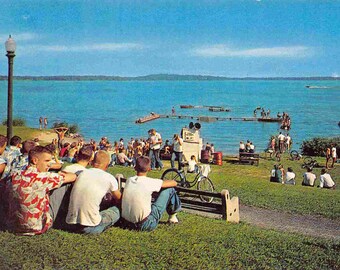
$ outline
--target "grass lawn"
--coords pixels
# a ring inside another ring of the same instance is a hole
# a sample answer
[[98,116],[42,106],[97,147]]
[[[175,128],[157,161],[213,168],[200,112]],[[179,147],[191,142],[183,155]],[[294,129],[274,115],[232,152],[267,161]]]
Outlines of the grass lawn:
[[113,227],[98,236],[79,235],[52,229],[43,235],[32,237],[23,237],[4,232],[0,234],[0,241],[2,248],[0,252],[1,269],[337,269],[340,264],[340,244],[289,233],[285,233],[262,229],[244,224],[227,224],[223,221],[182,213],[179,216],[181,223],[177,225],[160,224],[156,230],[150,233],[131,231]]
[[[169,225],[164,222],[153,232],[149,233],[131,231],[113,227],[98,236],[79,235],[53,229],[43,235],[31,237],[17,236],[7,232],[0,232],[0,269],[193,269],[340,269],[340,242],[304,236],[299,234],[280,232],[256,227],[242,223],[238,224],[227,224],[221,220],[216,220],[180,212],[179,217],[181,222],[177,225]],[[212,165],[212,171],[210,175],[218,191],[225,188],[231,192],[231,196],[238,196],[243,204],[301,214],[321,215],[338,221],[340,213],[340,190],[327,190],[301,186],[303,169],[300,161],[289,161],[285,155],[281,162],[285,168],[292,167],[296,174],[298,185],[288,186],[269,182],[270,171],[276,162],[261,158],[259,166],[235,165],[230,158],[220,166]],[[134,175],[133,169],[118,166],[108,169],[111,174],[122,173],[127,177]],[[340,167],[339,163],[330,173],[339,187]],[[32,137],[26,129],[13,131],[24,139]],[[160,177],[161,171],[152,171],[149,176]],[[321,167],[314,170],[319,180]],[[0,126],[0,135],[5,133]],[[169,167],[170,163],[166,161],[164,166]],[[323,162],[324,158],[319,158],[319,163]]]

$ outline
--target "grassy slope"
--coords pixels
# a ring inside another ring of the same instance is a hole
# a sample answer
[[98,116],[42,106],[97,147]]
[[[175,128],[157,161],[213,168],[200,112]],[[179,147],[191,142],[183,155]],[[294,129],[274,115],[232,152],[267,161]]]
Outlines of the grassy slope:
[[319,240],[298,235],[265,230],[243,224],[233,225],[216,220],[180,213],[181,223],[177,225],[161,224],[154,232],[146,233],[124,230],[120,228],[112,228],[98,236],[78,235],[52,229],[44,235],[32,237],[19,237],[5,232],[0,234],[0,241],[2,248],[0,252],[1,269],[11,269],[15,268],[32,269],[51,268],[60,269],[217,269],[335,269],[340,263],[339,252],[340,244],[324,240]]
[[[339,269],[340,261],[340,243],[331,241],[263,229],[244,224],[232,225],[225,222],[183,213],[180,213],[181,224],[174,226],[162,224],[153,233],[144,233],[113,228],[98,236],[77,235],[53,229],[44,235],[32,237],[21,237],[5,232],[0,233],[0,269],[33,269],[52,268],[75,269],[162,269],[166,268],[181,269],[290,269]],[[269,182],[269,173],[274,162],[261,159],[259,167],[233,164],[225,161],[223,166],[213,166],[211,176],[218,190],[225,188],[230,190],[232,196],[240,196],[241,203],[285,211],[308,214],[321,214],[325,216],[338,219],[340,214],[339,200],[340,196],[339,190],[325,190],[296,186],[287,186]],[[282,162],[286,168],[291,165],[297,174],[300,183],[303,171],[300,167],[301,163],[284,159]],[[115,167],[108,170],[113,174],[122,173],[126,176],[134,175],[132,168]],[[339,186],[340,169],[338,165],[331,173]],[[24,139],[34,137],[27,134],[28,130],[13,130]],[[150,172],[150,176],[159,177],[161,172]],[[318,176],[321,169],[315,169]],[[4,133],[0,127],[0,133]]]
[[[330,218],[340,218],[340,189],[330,190],[306,187],[301,185],[302,179],[302,175],[306,170],[301,168],[302,161],[290,161],[286,154],[281,161],[285,168],[292,167],[297,176],[297,185],[283,185],[269,182],[270,172],[275,162],[271,160],[261,159],[259,166],[253,166],[234,164],[231,159],[220,166],[212,165],[212,171],[208,176],[213,180],[216,190],[229,189],[231,196],[238,196],[242,204],[250,205],[265,208],[294,213],[320,215]],[[134,174],[133,168],[115,167],[110,169],[111,174],[122,173],[126,176],[130,176]],[[338,187],[340,183],[340,166],[336,165],[330,172]],[[320,168],[315,168],[314,171],[317,176],[316,185],[319,185]],[[155,177],[160,177],[161,173],[157,171],[149,174]],[[324,158],[318,158],[320,165],[324,162]],[[166,168],[170,166],[169,162],[165,161]]]

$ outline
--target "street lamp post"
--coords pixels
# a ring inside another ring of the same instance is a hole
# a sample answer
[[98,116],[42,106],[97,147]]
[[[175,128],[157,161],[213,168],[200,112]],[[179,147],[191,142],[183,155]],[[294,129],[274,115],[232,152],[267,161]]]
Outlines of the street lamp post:
[[10,34],[8,39],[5,43],[5,47],[7,52],[6,56],[8,57],[8,90],[7,119],[7,134],[8,146],[13,134],[13,117],[12,119],[13,113],[13,67],[14,59],[15,55],[16,45],[15,41],[11,38]]

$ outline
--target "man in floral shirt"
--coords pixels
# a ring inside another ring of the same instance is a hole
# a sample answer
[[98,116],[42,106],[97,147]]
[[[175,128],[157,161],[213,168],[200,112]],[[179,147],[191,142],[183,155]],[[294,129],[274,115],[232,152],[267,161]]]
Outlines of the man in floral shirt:
[[[25,235],[32,235],[41,234],[47,231],[52,225],[53,221],[56,217],[63,198],[67,190],[67,185],[62,187],[63,184],[73,182],[76,178],[76,174],[66,173],[54,173],[48,172],[52,158],[52,154],[48,148],[41,146],[35,146],[29,153],[29,165],[25,170],[13,175],[12,180],[9,186],[9,205],[10,203],[9,229],[17,233]],[[55,190],[52,194],[55,198],[50,198],[50,191]]]

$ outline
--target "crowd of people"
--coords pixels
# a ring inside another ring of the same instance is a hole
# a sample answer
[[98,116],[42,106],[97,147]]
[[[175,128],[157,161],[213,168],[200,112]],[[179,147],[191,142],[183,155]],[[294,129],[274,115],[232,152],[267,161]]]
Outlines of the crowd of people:
[[[285,172],[283,164],[275,164],[273,169],[271,171],[270,182],[274,182],[291,185],[296,185],[297,180],[296,175],[291,167],[287,167],[287,172]],[[328,168],[322,168],[320,174],[320,182],[318,186],[319,188],[335,189],[336,185],[333,180],[327,169]],[[302,176],[302,180],[301,184],[304,186],[314,187],[316,182],[317,176],[313,172],[313,168],[307,167],[305,172]]]
[[[109,151],[95,147],[95,143],[87,144],[77,144],[78,150],[72,164],[67,166],[61,170],[61,166],[52,168],[52,164],[58,164],[58,157],[56,153],[61,151],[57,140],[46,146],[41,146],[30,140],[22,142],[20,137],[14,136],[7,147],[7,138],[0,134],[0,172],[1,180],[0,193],[2,222],[1,227],[22,235],[35,235],[44,233],[53,226],[73,232],[88,234],[99,234],[111,226],[118,224],[123,227],[144,231],[155,230],[164,212],[169,213],[169,223],[178,223],[176,214],[181,208],[181,202],[174,188],[178,184],[173,180],[166,180],[154,179],[147,176],[152,166],[152,159],[143,155],[136,158],[134,168],[137,175],[127,179],[124,189],[124,196],[122,196],[117,179],[107,171],[111,161]],[[159,192],[157,198],[153,202],[151,196],[153,192]],[[150,135],[156,136],[154,129]],[[102,206],[104,201],[106,207]],[[152,145],[157,145],[156,141]]]
[[293,142],[291,137],[288,132],[286,135],[281,132],[278,132],[280,133],[276,136],[271,136],[270,140],[268,144],[267,149],[266,151],[272,154],[279,153],[281,154],[285,152],[290,150]]

